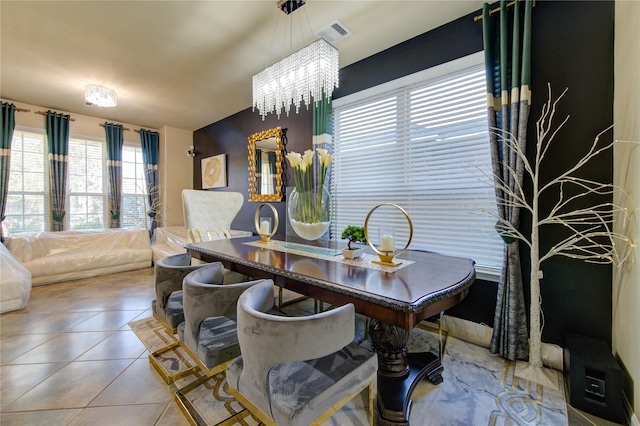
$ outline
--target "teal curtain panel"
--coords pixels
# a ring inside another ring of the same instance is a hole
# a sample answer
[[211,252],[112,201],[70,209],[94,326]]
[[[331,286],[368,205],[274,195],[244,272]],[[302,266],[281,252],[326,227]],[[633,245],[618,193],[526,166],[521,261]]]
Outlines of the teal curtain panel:
[[68,174],[68,156],[69,134],[69,126],[70,116],[65,114],[58,113],[48,110],[46,116],[46,130],[48,143],[50,182],[51,222],[51,231],[60,231],[64,230],[64,221],[66,213],[65,208],[66,185]]
[[5,214],[8,197],[8,190],[10,170],[11,144],[15,126],[15,104],[2,102],[2,113],[0,118],[1,122],[0,158],[0,241],[4,242],[4,233],[2,224],[5,219]]
[[107,161],[109,185],[108,189],[110,210],[110,217],[109,228],[120,228],[120,218],[122,203],[122,158],[123,136],[123,126],[120,124],[108,123],[104,122],[107,146]]
[[[514,2],[513,8],[509,9],[506,0],[501,0],[499,13],[491,15],[489,3],[483,5],[483,35],[485,58],[490,141],[494,178],[503,182],[512,190],[517,193],[522,184],[524,171],[522,159],[517,155],[513,145],[505,142],[513,136],[522,151],[526,153],[526,137],[531,95],[530,82],[531,0]],[[504,256],[501,278],[498,286],[497,301],[490,350],[510,360],[526,359],[528,355],[528,332],[518,240],[505,239]],[[496,186],[496,200],[500,219],[507,221],[517,229],[519,224],[519,208],[513,203],[509,194]]]
[[150,205],[148,214],[151,219],[151,224],[149,230],[151,236],[157,225],[157,210],[159,205],[158,174],[159,133],[144,129],[140,129],[140,135],[145,171],[145,181],[147,188],[149,207]]

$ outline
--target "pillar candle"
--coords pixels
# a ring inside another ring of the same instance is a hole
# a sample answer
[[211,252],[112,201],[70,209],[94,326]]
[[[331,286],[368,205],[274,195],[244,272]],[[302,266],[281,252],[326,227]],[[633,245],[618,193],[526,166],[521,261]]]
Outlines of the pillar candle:
[[379,251],[388,252],[394,251],[394,247],[393,236],[389,235],[382,235],[380,239]]
[[270,225],[269,221],[265,220],[263,220],[260,224],[260,234],[266,235],[270,233]]

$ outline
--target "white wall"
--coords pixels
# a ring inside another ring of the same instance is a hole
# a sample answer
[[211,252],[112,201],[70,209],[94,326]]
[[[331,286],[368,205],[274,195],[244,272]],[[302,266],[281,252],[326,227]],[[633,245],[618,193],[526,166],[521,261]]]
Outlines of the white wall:
[[[617,353],[632,377],[634,385],[635,424],[638,424],[637,414],[640,410],[640,214],[640,145],[620,143],[614,147],[614,182],[621,187],[629,194],[628,199],[617,193],[615,200],[623,204],[632,216],[632,220],[625,222],[621,220],[616,223],[616,230],[623,233],[634,240],[637,246],[633,258],[621,268],[614,268],[613,277],[613,351]],[[615,22],[615,55],[614,132],[615,140],[628,140],[640,142],[640,85],[638,72],[640,65],[640,1],[616,1]]]
[[[185,155],[193,139],[191,131],[164,126],[160,129],[149,129],[159,131],[159,174],[161,189],[161,214],[159,218],[160,225],[183,225],[181,194],[182,188],[193,188],[193,163],[192,158]],[[56,112],[68,113],[75,121],[70,122],[69,131],[71,136],[83,136],[93,138],[105,139],[105,129],[99,125],[109,120],[56,110]],[[36,113],[36,111],[46,112],[49,108],[8,100],[2,101],[14,103],[18,108],[31,110],[28,112],[16,112],[15,117],[16,127],[20,126],[35,129],[46,129],[45,116]],[[140,143],[140,135],[134,131],[139,130],[141,126],[129,123],[118,123],[131,130],[123,132],[125,142]]]
[[163,171],[160,175],[160,183],[163,190],[162,215],[164,226],[173,226],[184,225],[182,206],[182,189],[193,189],[193,158],[187,155],[188,147],[193,144],[193,132],[164,126],[160,130],[160,139],[168,142],[160,145],[159,169]]

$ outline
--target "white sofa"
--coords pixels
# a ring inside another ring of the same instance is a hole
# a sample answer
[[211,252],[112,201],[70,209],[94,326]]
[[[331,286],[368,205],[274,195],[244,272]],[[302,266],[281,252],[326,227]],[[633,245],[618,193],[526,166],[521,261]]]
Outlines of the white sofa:
[[25,308],[29,299],[32,286],[31,279],[31,273],[25,268],[20,263],[5,246],[0,242],[0,313],[8,312]]
[[[159,227],[155,229],[151,244],[153,255],[153,262],[155,263],[159,260],[165,257],[186,252],[184,247],[187,242],[187,232],[185,226],[172,226],[168,227]],[[218,239],[251,236],[253,232],[230,229],[223,229],[225,230],[205,231],[191,230],[192,234],[190,240],[196,242]],[[193,237],[198,235],[202,238]]]
[[33,286],[41,285],[151,267],[152,253],[148,231],[144,229],[105,229],[94,231],[73,231],[45,232],[12,236],[7,240],[6,245],[18,261],[31,273]]

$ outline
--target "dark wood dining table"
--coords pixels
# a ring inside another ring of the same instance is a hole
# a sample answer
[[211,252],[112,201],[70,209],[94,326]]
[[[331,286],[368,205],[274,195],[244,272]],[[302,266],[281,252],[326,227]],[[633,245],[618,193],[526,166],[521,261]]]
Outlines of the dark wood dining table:
[[419,381],[426,377],[435,385],[442,381],[442,367],[439,355],[431,352],[407,353],[407,343],[410,330],[423,320],[439,314],[463,300],[475,279],[474,260],[430,252],[407,250],[396,259],[405,264],[392,268],[368,267],[364,261],[345,261],[335,248],[318,246],[315,242],[296,243],[284,240],[273,240],[268,243],[259,243],[260,237],[246,237],[189,244],[185,246],[194,258],[207,262],[220,261],[226,268],[254,278],[270,278],[278,286],[332,305],[354,304],[356,312],[369,317],[369,334],[378,357],[378,424],[383,425],[409,424],[411,394]]

